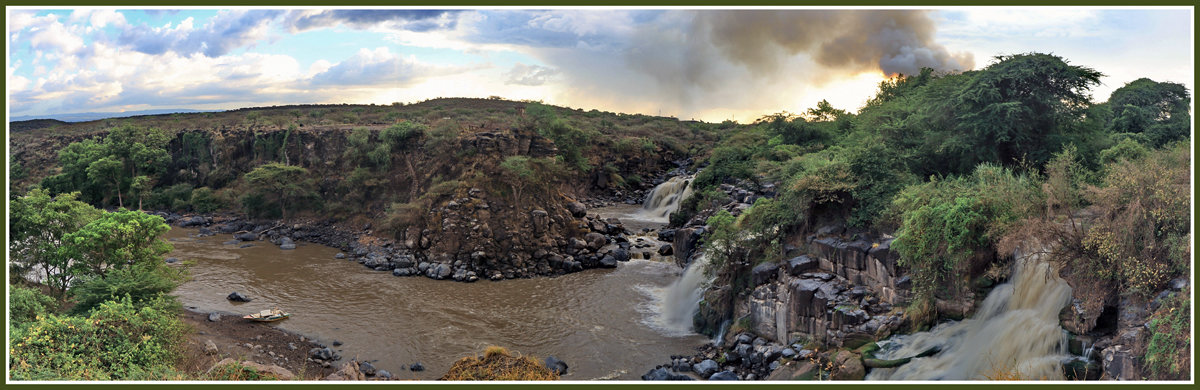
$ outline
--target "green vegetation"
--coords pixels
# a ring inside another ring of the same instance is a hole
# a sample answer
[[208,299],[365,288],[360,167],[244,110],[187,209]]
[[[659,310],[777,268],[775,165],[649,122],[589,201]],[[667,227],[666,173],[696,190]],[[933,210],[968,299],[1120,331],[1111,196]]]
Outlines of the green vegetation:
[[[167,267],[162,258],[172,247],[159,237],[169,229],[162,218],[135,211],[104,212],[77,200],[78,193],[60,194],[52,198],[47,190],[36,187],[12,201],[13,236],[10,245],[14,273],[10,274],[10,305],[12,316],[10,327],[11,378],[23,380],[150,380],[180,378],[173,365],[181,354],[185,327],[178,318],[180,306],[169,294],[184,278],[182,271]],[[31,270],[43,274],[42,285],[25,280]],[[70,313],[60,313],[62,307],[73,307]],[[53,296],[42,294],[44,288]]]
[[124,207],[126,193],[137,197],[139,210],[149,190],[165,169],[170,159],[166,149],[169,137],[163,130],[126,125],[112,129],[102,142],[88,140],[72,143],[59,152],[59,162],[62,167],[61,173],[45,179],[41,185],[55,193],[82,191],[84,201],[101,206],[112,204],[114,194],[117,207]]
[[1149,325],[1151,333],[1145,356],[1145,364],[1146,370],[1152,378],[1163,380],[1183,380],[1189,378],[1189,368],[1191,357],[1191,332],[1189,311],[1190,307],[1190,289],[1185,289],[1176,293],[1172,293],[1152,316]]
[[729,202],[718,185],[774,183],[778,194],[773,200],[761,200],[737,218],[718,214],[709,219],[708,253],[717,283],[733,286],[726,294],[737,294],[748,265],[781,259],[783,241],[813,233],[819,224],[842,223],[859,230],[894,233],[893,247],[913,279],[915,296],[908,313],[917,327],[937,318],[935,299],[959,299],[986,269],[1001,266],[1024,243],[1041,242],[1065,268],[1075,289],[1093,289],[1098,294],[1153,294],[1188,269],[1188,169],[1190,158],[1185,141],[1189,133],[1189,92],[1177,84],[1140,79],[1120,88],[1107,102],[1093,103],[1089,92],[1102,74],[1048,54],[1031,53],[996,57],[993,63],[980,70],[944,75],[928,70],[883,82],[874,98],[856,113],[839,111],[824,102],[800,116],[784,113],[766,116],[747,128],[726,132],[707,158],[708,166],[695,178],[692,195],[670,219],[678,227],[704,210]]
[[286,220],[289,206],[315,197],[314,184],[308,170],[302,167],[285,165],[278,163],[268,163],[258,167],[243,176],[250,191],[243,199],[243,204],[246,208],[247,213],[253,215],[260,213],[265,202],[263,199],[270,198],[274,200],[272,210],[279,210],[281,217]]

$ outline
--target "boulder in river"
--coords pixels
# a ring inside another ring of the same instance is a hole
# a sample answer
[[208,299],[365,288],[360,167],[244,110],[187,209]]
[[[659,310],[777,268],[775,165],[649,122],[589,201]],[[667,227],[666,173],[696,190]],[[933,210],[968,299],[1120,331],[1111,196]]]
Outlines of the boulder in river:
[[424,371],[425,367],[419,362],[415,362],[417,363],[413,363],[410,367],[410,370],[415,372]]
[[254,241],[258,239],[258,234],[251,232],[242,232],[234,234],[234,238],[243,241]]
[[289,237],[284,237],[280,239],[280,249],[287,250],[292,250],[296,248],[295,242]]
[[601,258],[600,263],[601,268],[616,268],[618,262],[612,255],[606,255]]
[[659,247],[658,251],[659,255],[664,256],[669,256],[673,254],[674,253],[673,246],[673,245],[669,243],[663,245]]
[[238,292],[233,292],[227,296],[227,300],[238,302],[250,302],[252,298],[249,298]]
[[561,376],[566,374],[568,370],[568,365],[564,362],[560,360],[553,356],[548,356],[544,361],[545,366],[552,371]]
[[649,371],[640,378],[643,380],[649,381],[680,380],[693,380],[693,378],[685,375],[681,375],[670,372],[667,368],[659,367]]
[[711,359],[707,359],[703,361],[692,366],[692,370],[702,377],[707,379],[709,376],[715,373],[719,370],[719,364],[715,361]]

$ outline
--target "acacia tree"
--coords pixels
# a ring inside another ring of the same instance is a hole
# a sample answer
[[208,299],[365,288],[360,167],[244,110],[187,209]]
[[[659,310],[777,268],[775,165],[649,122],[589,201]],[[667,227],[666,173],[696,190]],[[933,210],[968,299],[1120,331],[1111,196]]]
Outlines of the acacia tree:
[[313,180],[309,176],[308,170],[301,167],[275,163],[269,163],[260,166],[244,175],[244,179],[254,192],[275,198],[280,207],[282,219],[287,219],[287,213],[288,205],[298,200],[315,196]]
[[1127,133],[1139,135],[1148,144],[1156,147],[1178,139],[1186,139],[1189,133],[1191,120],[1189,112],[1190,96],[1186,87],[1180,84],[1168,82],[1156,82],[1147,78],[1142,78],[1129,83],[1113,92],[1108,102],[1113,114],[1109,129],[1116,133]]
[[10,211],[12,235],[9,245],[12,255],[10,279],[17,280],[27,275],[29,271],[36,269],[44,275],[46,284],[60,301],[77,275],[70,270],[71,260],[69,251],[64,250],[64,244],[67,236],[100,217],[103,212],[77,199],[78,193],[60,194],[52,198],[48,190],[40,188],[35,188],[26,195],[13,200]]

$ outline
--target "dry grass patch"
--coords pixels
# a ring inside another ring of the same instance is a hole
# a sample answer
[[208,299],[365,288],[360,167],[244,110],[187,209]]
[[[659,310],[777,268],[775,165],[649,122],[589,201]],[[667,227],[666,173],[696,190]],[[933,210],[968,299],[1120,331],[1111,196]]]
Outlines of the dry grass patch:
[[488,380],[521,380],[525,381],[542,380],[558,380],[559,376],[531,357],[510,354],[505,348],[496,346],[488,346],[482,356],[465,357],[453,364],[451,368],[441,379],[459,381]]

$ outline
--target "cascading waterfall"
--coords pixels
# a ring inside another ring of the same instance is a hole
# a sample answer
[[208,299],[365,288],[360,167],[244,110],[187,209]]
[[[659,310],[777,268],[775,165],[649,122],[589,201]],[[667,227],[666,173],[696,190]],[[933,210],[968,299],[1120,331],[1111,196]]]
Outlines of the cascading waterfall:
[[667,181],[656,186],[647,197],[644,202],[642,208],[642,214],[651,219],[662,222],[667,222],[670,214],[678,209],[680,202],[691,194],[691,186],[692,176],[675,176]]
[[875,357],[888,360],[910,357],[939,346],[942,351],[930,357],[916,358],[909,363],[896,368],[873,370],[867,380],[947,380],[1014,379],[1063,379],[1061,362],[1068,357],[1067,334],[1059,325],[1058,313],[1070,300],[1071,288],[1039,254],[1023,257],[1018,254],[1011,281],[998,286],[986,297],[975,316],[966,320],[941,324],[930,331],[895,337],[880,343],[881,349]]
[[652,315],[647,319],[650,326],[670,335],[684,335],[693,334],[693,318],[697,312],[705,288],[711,281],[703,272],[708,262],[707,257],[702,254],[694,259],[685,269],[680,278],[668,286],[658,291],[648,291],[648,296],[655,297],[653,307],[649,308]]

